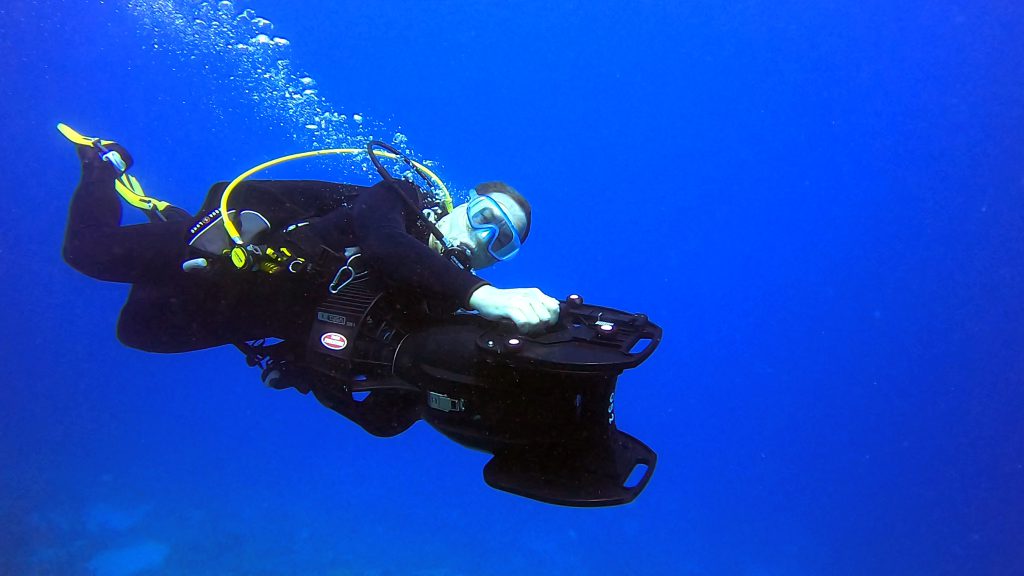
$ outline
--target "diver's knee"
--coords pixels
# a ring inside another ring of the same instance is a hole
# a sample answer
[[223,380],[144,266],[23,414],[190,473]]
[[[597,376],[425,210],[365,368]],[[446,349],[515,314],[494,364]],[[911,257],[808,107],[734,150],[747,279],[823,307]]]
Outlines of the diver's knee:
[[70,238],[65,240],[62,250],[62,255],[65,263],[75,270],[85,275],[93,278],[100,279],[101,274],[97,259],[93,257],[89,252],[81,247],[81,243],[73,241],[75,240]]

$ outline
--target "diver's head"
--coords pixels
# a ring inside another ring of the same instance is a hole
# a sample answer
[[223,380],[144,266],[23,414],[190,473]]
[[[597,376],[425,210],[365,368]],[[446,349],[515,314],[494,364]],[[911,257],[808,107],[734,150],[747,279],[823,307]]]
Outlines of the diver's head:
[[466,248],[470,254],[470,264],[473,269],[485,268],[501,260],[506,260],[515,255],[529,234],[532,216],[530,204],[513,188],[502,182],[488,182],[478,185],[471,193],[469,201],[454,208],[452,212],[437,222],[438,228],[452,245]]

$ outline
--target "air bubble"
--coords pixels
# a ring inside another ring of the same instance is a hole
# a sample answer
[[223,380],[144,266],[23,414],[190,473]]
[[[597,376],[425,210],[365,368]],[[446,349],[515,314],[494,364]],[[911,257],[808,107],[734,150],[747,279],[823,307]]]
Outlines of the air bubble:
[[[280,125],[298,141],[306,145],[333,147],[361,147],[372,134],[410,153],[407,136],[396,130],[388,131],[385,126],[361,114],[339,114],[318,90],[314,78],[287,60],[278,58],[290,44],[289,40],[275,34],[275,25],[239,0],[194,0],[190,3],[172,0],[125,0],[128,6],[151,36],[147,39],[156,50],[173,52],[184,61],[193,60],[195,68],[203,72],[217,94],[237,94],[241,100],[224,101],[226,106],[232,109],[239,101],[253,104],[252,112],[269,125]],[[369,175],[375,172],[365,158],[344,169],[353,176],[361,170]]]

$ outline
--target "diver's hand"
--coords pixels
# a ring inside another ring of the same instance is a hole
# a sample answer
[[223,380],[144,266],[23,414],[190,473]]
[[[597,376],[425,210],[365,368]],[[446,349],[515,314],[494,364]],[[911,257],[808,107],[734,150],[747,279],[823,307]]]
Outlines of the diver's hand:
[[485,318],[492,320],[508,319],[515,323],[518,329],[525,334],[553,325],[557,321],[559,313],[559,301],[546,295],[537,288],[499,289],[489,285],[484,285],[474,291],[469,300],[470,307],[476,310]]

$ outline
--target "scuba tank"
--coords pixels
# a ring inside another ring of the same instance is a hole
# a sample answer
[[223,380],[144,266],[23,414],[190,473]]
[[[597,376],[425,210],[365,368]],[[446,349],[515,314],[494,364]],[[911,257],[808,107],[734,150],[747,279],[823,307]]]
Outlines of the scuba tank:
[[[441,254],[463,269],[468,269],[468,252],[454,246],[443,236],[434,223],[453,209],[450,193],[439,177],[422,164],[411,159],[396,148],[379,141],[370,141],[365,148],[346,148],[317,150],[284,156],[265,162],[246,171],[227,184],[220,195],[218,206],[201,219],[199,224],[207,228],[204,222],[217,224],[216,228],[222,228],[223,234],[215,234],[216,241],[199,242],[195,234],[190,244],[205,254],[230,256],[230,261],[237,270],[259,270],[273,274],[285,268],[291,271],[303,268],[310,258],[284,252],[280,248],[268,250],[268,246],[258,244],[258,239],[269,230],[280,224],[263,218],[264,223],[252,218],[248,223],[243,219],[244,213],[231,210],[229,206],[232,195],[250,176],[265,169],[295,160],[333,154],[367,154],[386,184],[405,202],[417,219],[417,226],[427,232],[420,237],[435,236],[445,249]],[[418,202],[413,201],[405,195],[398,185],[399,181],[381,164],[379,156],[402,160],[410,169],[411,173],[419,176],[426,184],[430,192],[427,196],[417,186]],[[200,256],[183,263],[184,270],[198,270],[206,268],[210,263],[209,259]],[[294,225],[295,219],[284,223]]]

